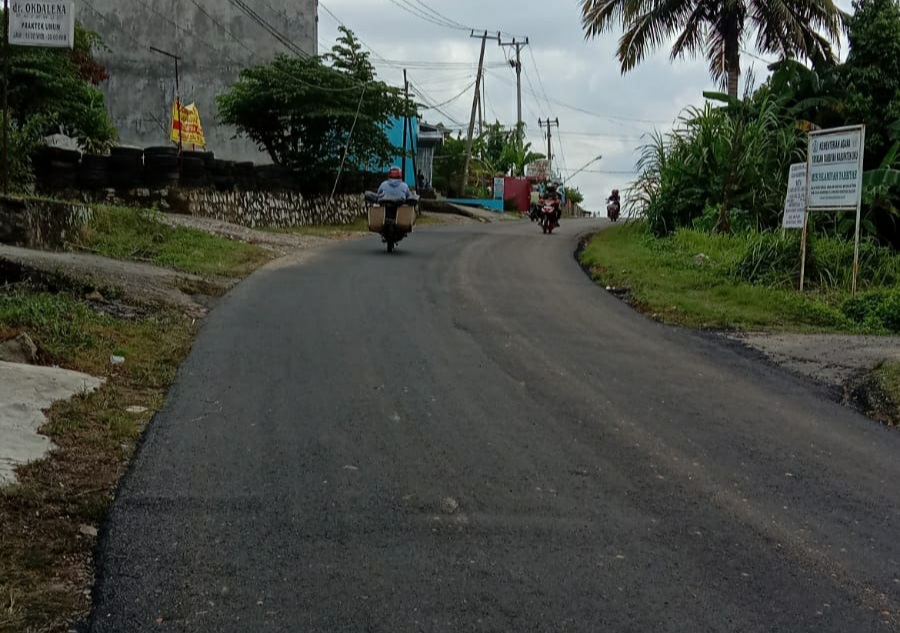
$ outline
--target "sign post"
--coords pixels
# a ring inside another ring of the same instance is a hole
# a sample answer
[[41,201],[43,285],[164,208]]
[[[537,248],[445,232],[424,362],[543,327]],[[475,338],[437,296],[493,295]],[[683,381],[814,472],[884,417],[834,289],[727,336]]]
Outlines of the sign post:
[[18,0],[3,0],[4,17],[3,24],[3,64],[4,68],[3,91],[3,130],[2,134],[3,154],[3,164],[2,177],[4,194],[8,194],[9,184],[9,112],[8,95],[11,70],[10,65],[10,45],[38,47],[67,48],[74,48],[75,10],[73,0],[47,0],[40,2],[25,2]]
[[785,201],[782,228],[787,229],[801,229],[805,226],[806,204],[806,190],[807,166],[804,162],[790,165],[787,194]]
[[852,291],[856,294],[859,265],[863,165],[865,141],[865,125],[858,125],[831,129],[810,131],[809,136],[807,162],[807,184],[806,217],[803,234],[800,291],[804,290],[808,217],[812,211],[856,211],[856,223]]

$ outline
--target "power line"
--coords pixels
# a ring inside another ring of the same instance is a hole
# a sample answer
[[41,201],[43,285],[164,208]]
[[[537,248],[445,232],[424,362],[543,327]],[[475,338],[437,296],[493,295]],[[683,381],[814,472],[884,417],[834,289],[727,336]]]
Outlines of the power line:
[[399,0],[388,0],[393,4],[402,10],[422,20],[441,27],[455,30],[466,31],[471,30],[466,27],[456,26],[431,16],[407,2],[403,3]]
[[[186,28],[155,9],[144,0],[132,0],[146,8],[185,34],[204,45],[218,56],[239,67],[244,67],[247,65],[233,58],[197,35],[191,30]],[[300,84],[327,92],[347,92],[359,90],[366,84],[350,80],[354,85],[344,88],[334,88],[311,83],[271,65],[272,70],[283,75]],[[85,4],[96,14],[108,23],[120,29],[130,39],[134,40],[134,36],[94,7],[89,1],[85,0]],[[216,23],[220,28],[224,28],[220,23]]]
[[471,31],[471,27],[465,25],[457,21],[450,18],[439,12],[422,0],[414,0],[415,3],[423,7],[431,13],[447,22],[463,29]]
[[451,98],[443,102],[430,107],[430,109],[436,109],[447,105],[457,100],[467,93],[470,89],[474,87],[475,81],[470,82],[464,89],[457,94]]
[[[605,119],[615,123],[622,122],[642,123],[649,125],[660,125],[669,124],[669,121],[640,119],[634,118],[622,117],[615,115],[603,114],[585,109],[555,98],[547,96],[549,103],[598,118]],[[535,91],[532,83],[526,73],[529,88],[525,91],[537,98],[541,96]],[[514,84],[505,78],[494,73],[489,73],[494,77],[514,86]],[[632,126],[625,126],[643,133],[648,131]]]
[[310,55],[291,42],[288,38],[281,33],[254,10],[242,0],[228,0],[229,3],[242,11],[266,31],[291,52],[300,57],[309,59]]

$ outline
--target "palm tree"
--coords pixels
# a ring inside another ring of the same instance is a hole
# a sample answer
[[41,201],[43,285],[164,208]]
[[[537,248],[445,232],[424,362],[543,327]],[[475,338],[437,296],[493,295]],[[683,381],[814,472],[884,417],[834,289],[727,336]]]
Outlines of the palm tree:
[[588,38],[596,37],[621,22],[625,31],[619,42],[617,54],[623,74],[632,69],[652,50],[675,38],[671,52],[671,60],[705,51],[712,76],[727,87],[729,96],[737,99],[740,74],[740,54],[742,42],[752,32],[756,32],[756,46],[760,52],[779,55],[785,58],[796,56],[808,59],[815,65],[835,61],[830,42],[838,40],[843,14],[831,0],[581,0],[583,27]]

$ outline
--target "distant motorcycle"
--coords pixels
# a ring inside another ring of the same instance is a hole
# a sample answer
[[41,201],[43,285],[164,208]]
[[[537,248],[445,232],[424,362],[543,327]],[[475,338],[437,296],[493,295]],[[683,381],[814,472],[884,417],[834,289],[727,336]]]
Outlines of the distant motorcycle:
[[609,220],[616,223],[619,218],[620,212],[620,204],[613,200],[607,201],[607,215]]
[[558,201],[549,199],[541,200],[541,221],[542,232],[545,234],[552,234],[553,229],[558,225]]
[[416,221],[416,207],[419,201],[418,195],[407,198],[380,197],[375,192],[367,191],[364,196],[368,206],[368,217],[369,231],[380,235],[387,248],[387,253],[392,253],[397,243],[401,241],[412,231]]

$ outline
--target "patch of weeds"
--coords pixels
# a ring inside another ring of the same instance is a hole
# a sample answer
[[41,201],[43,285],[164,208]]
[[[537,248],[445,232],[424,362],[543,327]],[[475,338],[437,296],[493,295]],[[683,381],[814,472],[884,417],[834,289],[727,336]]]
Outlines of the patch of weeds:
[[[36,341],[42,361],[107,378],[100,390],[52,406],[41,432],[51,438],[57,448],[48,458],[18,468],[18,483],[0,490],[0,622],[1,632],[40,631],[67,631],[89,611],[92,602],[88,591],[93,583],[91,556],[99,527],[111,503],[118,480],[124,472],[142,432],[154,412],[163,405],[164,396],[190,346],[195,329],[190,319],[176,312],[159,312],[136,320],[122,321],[95,313],[72,295],[53,295],[20,288],[14,291],[0,291],[0,339],[26,331]],[[126,357],[125,365],[111,366],[108,359],[112,353]],[[131,406],[141,407],[142,413],[128,413]]]
[[867,415],[885,424],[892,426],[900,426],[900,363],[885,363],[854,381],[848,388],[848,397],[852,404]]
[[77,246],[100,255],[116,259],[145,262],[193,274],[232,277],[245,277],[271,258],[270,254],[259,246],[231,240],[186,227],[171,227],[158,220],[156,211],[99,206],[94,209],[93,220],[82,232]]
[[593,238],[579,255],[582,265],[603,285],[627,290],[628,301],[641,311],[669,324],[705,329],[822,332],[871,332],[864,323],[852,319],[840,309],[846,293],[828,289],[801,294],[789,288],[768,286],[741,280],[734,273],[749,265],[745,259],[747,236],[717,236],[695,231],[679,231],[667,238],[655,238],[641,223],[608,228]]

